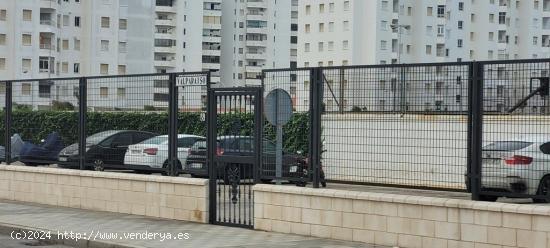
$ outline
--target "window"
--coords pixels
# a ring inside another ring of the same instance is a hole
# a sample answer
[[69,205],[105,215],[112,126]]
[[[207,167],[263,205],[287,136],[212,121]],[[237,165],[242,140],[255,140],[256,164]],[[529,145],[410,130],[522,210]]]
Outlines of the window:
[[119,29],[122,30],[127,30],[127,19],[119,19]]
[[30,95],[31,93],[31,84],[29,83],[22,83],[21,88],[22,95]]
[[335,9],[335,4],[333,3],[329,3],[329,12],[333,13]]
[[310,52],[310,43],[306,43],[305,42],[304,47],[305,52]]
[[324,32],[324,23],[319,23],[319,32]]
[[306,33],[310,33],[311,27],[311,25],[309,24],[305,24],[305,31]]
[[489,41],[493,41],[494,39],[494,33],[493,32],[489,32],[489,33],[488,37]]
[[430,45],[426,45],[426,53],[427,55],[431,55],[432,53],[432,46]]
[[433,7],[427,7],[427,16],[433,16]]
[[118,65],[118,74],[121,75],[125,75],[126,73],[126,65]]
[[100,64],[100,74],[105,75],[107,75],[109,71],[109,65],[107,64]]
[[387,48],[387,41],[383,40],[381,40],[380,47],[381,50],[386,50]]
[[329,51],[333,51],[334,49],[334,42],[333,41],[329,41],[328,44],[328,49]]
[[109,52],[109,41],[107,40],[101,40],[101,51],[107,52],[108,50]]
[[538,45],[538,38],[539,37],[535,36],[533,38],[533,45]]
[[329,22],[329,32],[334,32],[334,22]]
[[458,39],[457,41],[457,45],[459,48],[463,47],[463,40],[462,39]]
[[101,27],[104,28],[110,28],[110,18],[108,17],[101,17]]
[[323,52],[324,50],[324,43],[323,42],[319,42],[318,45],[318,50],[319,52]]
[[458,6],[459,11],[463,11],[464,9],[464,2],[460,2],[459,1]]
[[127,51],[127,42],[119,42],[119,53],[126,53]]
[[440,19],[441,18],[445,17],[445,5],[438,5],[437,10],[437,15]]
[[40,57],[39,60],[39,71],[42,72],[49,72],[49,62],[50,62],[48,57]]
[[67,15],[63,15],[63,26],[69,26],[69,16]]
[[122,100],[122,99],[126,99],[126,88],[117,88],[117,99]]
[[51,96],[51,85],[48,83],[39,83],[39,97],[42,98],[50,98]]
[[349,41],[348,40],[344,40],[343,43],[343,50],[348,50],[349,48]]
[[0,19],[1,21],[5,21],[6,19],[6,11],[5,9],[1,9],[0,12]]
[[345,31],[349,31],[349,21],[344,21],[343,24],[343,30]]
[[78,74],[80,72],[79,67],[80,69],[80,63],[74,63],[73,68],[73,72]]
[[74,50],[79,51],[80,49],[80,40],[75,38],[74,41]]
[[69,50],[69,41],[67,40],[63,40],[62,43],[63,50]]
[[306,5],[305,8],[306,15],[310,15],[311,13],[311,6],[310,5]]
[[324,13],[324,9],[325,5],[323,4],[319,4],[319,13]]
[[350,1],[344,1],[344,9],[345,11],[349,11],[350,9]]
[[23,20],[26,21],[32,21],[32,10],[30,10],[24,9],[23,12]]
[[22,44],[25,46],[30,46],[32,43],[32,36],[29,34],[23,34],[22,37]]
[[490,23],[494,23],[494,14],[489,14],[489,21]]
[[499,24],[506,24],[506,12],[499,12]]
[[463,29],[463,21],[458,21],[458,29]]
[[79,16],[75,16],[74,21],[74,26],[76,27],[80,27],[80,20],[81,20]]
[[100,98],[108,98],[108,88],[106,87],[100,87]]
[[62,65],[62,72],[64,73],[68,73],[68,62],[63,62]]
[[444,36],[444,34],[445,30],[444,25],[438,25],[437,28],[437,35],[440,36]]
[[5,58],[0,58],[0,70],[5,70],[5,66],[6,60]]

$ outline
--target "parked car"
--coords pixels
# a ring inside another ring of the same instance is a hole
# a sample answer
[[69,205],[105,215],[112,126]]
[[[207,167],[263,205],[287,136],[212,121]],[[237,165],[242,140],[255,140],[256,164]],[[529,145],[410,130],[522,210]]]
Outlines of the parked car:
[[[124,157],[124,164],[128,165],[145,166],[152,168],[166,168],[168,164],[168,142],[169,138],[168,135],[163,135],[148,139],[137,144],[130,145]],[[180,164],[180,170],[182,165],[185,164],[190,147],[198,141],[205,141],[206,137],[184,134],[178,135],[177,154]]]
[[[19,134],[14,134],[11,138],[11,161],[15,161],[19,159],[20,152],[24,144],[24,142]],[[5,161],[6,157],[6,153],[5,148],[4,146],[0,146],[0,160]]]
[[20,153],[20,161],[29,166],[33,166],[45,164],[48,164],[54,161],[57,161],[59,153],[63,148],[64,146],[60,136],[57,132],[53,132],[48,135],[40,144],[34,144],[30,142],[25,142],[21,148]]
[[[482,176],[481,185],[482,189],[491,191],[519,193],[533,195],[550,196],[550,167],[548,166],[550,162],[550,137],[536,136],[516,138],[493,142],[483,147],[482,154]],[[491,201],[497,201],[497,196],[482,196],[482,200]],[[536,202],[550,202],[548,199],[532,199]]]
[[[86,138],[86,164],[93,164],[88,168],[92,168],[97,171],[101,171],[107,168],[119,168],[124,162],[124,156],[130,145],[138,143],[156,136],[157,134],[141,131],[115,130],[110,130],[108,131],[100,132]],[[78,167],[78,162],[79,158],[78,151],[78,144],[73,144],[61,150],[59,157],[60,167]]]
[[[252,156],[254,140],[252,136],[223,136],[218,138],[216,152],[219,156],[223,155],[228,156]],[[190,148],[185,167],[184,172],[189,174],[193,177],[208,177],[208,172],[206,162],[206,157],[207,141],[199,141]],[[298,179],[307,177],[307,163],[305,159],[302,155],[283,151],[283,165],[282,172],[285,177]],[[275,175],[276,148],[275,143],[268,140],[263,140],[263,162],[262,175],[270,175],[272,179]],[[222,164],[218,164],[218,175],[223,175],[224,180],[228,183],[227,172],[229,167]],[[252,170],[249,168],[241,168],[241,178],[252,178]],[[271,180],[267,178],[261,178],[264,183]],[[300,179],[292,183],[299,183]]]

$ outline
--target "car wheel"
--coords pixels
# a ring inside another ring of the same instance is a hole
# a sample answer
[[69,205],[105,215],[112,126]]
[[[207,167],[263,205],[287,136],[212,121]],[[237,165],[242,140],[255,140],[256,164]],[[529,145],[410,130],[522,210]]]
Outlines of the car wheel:
[[94,171],[103,171],[105,170],[104,166],[104,162],[101,160],[98,159],[94,161],[93,167]]
[[537,196],[543,196],[547,198],[533,198],[533,202],[538,203],[550,203],[550,176],[546,176],[540,181],[539,186],[537,192]]
[[167,170],[168,166],[168,161],[166,161],[163,163],[163,167],[162,168],[164,169],[161,173],[162,176],[168,176],[169,174]]

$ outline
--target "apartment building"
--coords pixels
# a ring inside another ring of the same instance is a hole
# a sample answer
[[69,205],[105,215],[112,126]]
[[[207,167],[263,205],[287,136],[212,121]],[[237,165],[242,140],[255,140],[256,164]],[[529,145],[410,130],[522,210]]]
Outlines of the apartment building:
[[[301,0],[299,10],[299,25],[298,66],[327,66],[404,63],[449,62],[479,60],[546,58],[550,56],[550,0],[521,1],[517,0],[384,0],[371,1],[350,0]],[[335,99],[325,101],[328,109],[343,108],[348,110],[355,109],[370,111],[459,111],[466,109],[467,88],[464,79],[468,76],[464,67],[433,66],[415,70],[409,69],[384,69],[365,71],[363,77],[337,74],[327,80],[334,83],[333,91],[347,99],[337,105]],[[494,75],[493,80],[486,80],[486,96],[492,100],[486,102],[486,111],[503,111],[512,106],[528,92],[526,88],[531,77],[548,75],[549,68],[541,68],[526,75],[520,75],[529,71],[513,72],[504,65],[492,67],[487,76]],[[539,103],[532,101],[532,111],[547,111],[537,107]]]
[[225,86],[261,85],[261,75],[262,69],[295,67],[297,58],[298,0],[280,0],[276,1],[266,0],[249,0],[245,1],[224,1],[222,8],[222,56],[221,80]]

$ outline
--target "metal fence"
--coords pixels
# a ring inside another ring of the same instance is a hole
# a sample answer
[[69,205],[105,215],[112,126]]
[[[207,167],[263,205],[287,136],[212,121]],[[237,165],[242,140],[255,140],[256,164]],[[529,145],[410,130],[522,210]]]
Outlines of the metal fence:
[[[152,74],[51,79],[3,81],[0,96],[4,112],[2,125],[4,129],[2,143],[6,162],[20,162],[30,166],[55,164],[59,167],[101,170],[131,170],[143,173],[159,172],[166,175],[177,175],[183,172],[188,151],[195,142],[205,140],[206,130],[205,118],[207,90],[210,86],[210,76],[208,72],[192,72],[186,73]],[[21,137],[22,145],[16,142],[16,137]]]

